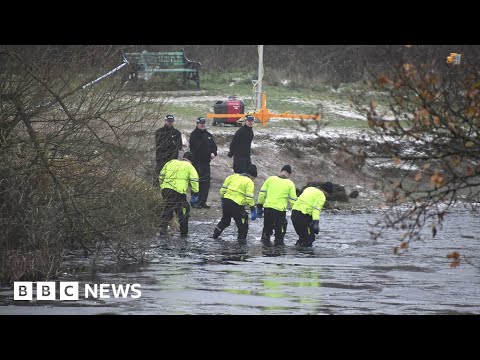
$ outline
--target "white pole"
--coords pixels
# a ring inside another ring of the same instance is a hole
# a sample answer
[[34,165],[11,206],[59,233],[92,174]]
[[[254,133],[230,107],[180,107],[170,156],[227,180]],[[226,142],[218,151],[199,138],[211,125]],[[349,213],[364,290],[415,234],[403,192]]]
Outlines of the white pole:
[[257,109],[261,108],[262,90],[263,67],[263,45],[258,45],[259,60],[258,67],[258,76],[257,89],[256,94],[257,92],[256,107]]

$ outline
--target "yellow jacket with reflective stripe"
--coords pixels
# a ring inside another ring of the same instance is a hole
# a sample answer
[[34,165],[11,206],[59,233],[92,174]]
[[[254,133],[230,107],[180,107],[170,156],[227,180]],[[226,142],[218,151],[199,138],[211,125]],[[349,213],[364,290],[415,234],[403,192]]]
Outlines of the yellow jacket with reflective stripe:
[[326,200],[325,194],[320,189],[313,187],[306,187],[293,206],[291,210],[296,210],[301,212],[304,214],[312,216],[312,220],[319,220],[320,213],[323,207]]
[[258,198],[258,204],[262,204],[266,208],[271,208],[280,211],[287,211],[289,200],[292,207],[297,199],[295,185],[290,179],[278,176],[270,176],[265,181],[260,190]]
[[230,199],[239,205],[246,206],[254,207],[254,183],[248,176],[240,174],[235,173],[227,177],[224,182],[220,191],[220,197],[223,198]]
[[199,192],[199,179],[197,171],[191,163],[186,160],[179,160],[175,159],[167,162],[162,169],[159,176],[160,187],[161,189],[168,188],[172,189],[182,194],[186,194],[189,182],[194,193]]

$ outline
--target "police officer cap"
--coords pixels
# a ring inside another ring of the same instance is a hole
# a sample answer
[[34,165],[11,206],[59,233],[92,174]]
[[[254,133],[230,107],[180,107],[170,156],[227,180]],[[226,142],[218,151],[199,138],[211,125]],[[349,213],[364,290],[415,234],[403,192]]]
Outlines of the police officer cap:
[[192,153],[190,151],[186,151],[183,155],[183,158],[191,161],[192,159]]
[[165,117],[165,121],[167,121],[171,122],[175,121],[175,119],[173,115],[166,115]]
[[251,115],[247,115],[246,117],[246,121],[254,121],[255,118]]
[[292,169],[290,165],[286,164],[288,165],[284,165],[281,170],[282,171],[286,171],[290,174],[292,173]]
[[198,117],[196,120],[197,124],[200,123],[204,124],[205,122],[206,124],[206,119],[203,117]]
[[248,169],[247,171],[247,175],[248,174],[256,178],[257,176],[257,167],[255,165],[251,164]]

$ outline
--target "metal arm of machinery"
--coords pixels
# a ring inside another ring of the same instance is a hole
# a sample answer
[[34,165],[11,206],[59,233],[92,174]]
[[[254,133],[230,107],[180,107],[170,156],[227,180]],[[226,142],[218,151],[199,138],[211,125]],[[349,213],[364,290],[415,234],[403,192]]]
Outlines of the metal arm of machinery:
[[252,113],[238,114],[217,114],[207,113],[207,118],[213,118],[238,117],[240,121],[240,119],[246,117],[247,115],[251,115],[258,119],[262,124],[263,127],[265,127],[268,121],[272,118],[281,118],[304,119],[312,119],[320,122],[320,113],[312,114],[294,114],[286,112],[279,114],[271,113],[266,107],[266,94],[264,91],[262,94],[262,104],[261,108],[257,111]]

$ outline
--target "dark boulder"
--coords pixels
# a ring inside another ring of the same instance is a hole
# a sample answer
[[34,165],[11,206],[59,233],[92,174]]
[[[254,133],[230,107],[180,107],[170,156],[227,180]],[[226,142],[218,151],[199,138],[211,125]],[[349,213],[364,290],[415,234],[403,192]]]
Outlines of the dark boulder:
[[[337,184],[333,183],[333,190],[331,194],[327,194],[327,201],[333,201],[348,202],[349,198],[356,198],[360,194],[356,190],[350,193],[350,196],[347,196],[346,190],[344,186]],[[297,197],[301,194],[306,187],[316,187],[323,190],[326,182],[308,182],[305,187],[302,188],[301,191],[297,191]]]
[[359,191],[355,190],[351,192],[349,196],[351,198],[357,198],[359,195]]

